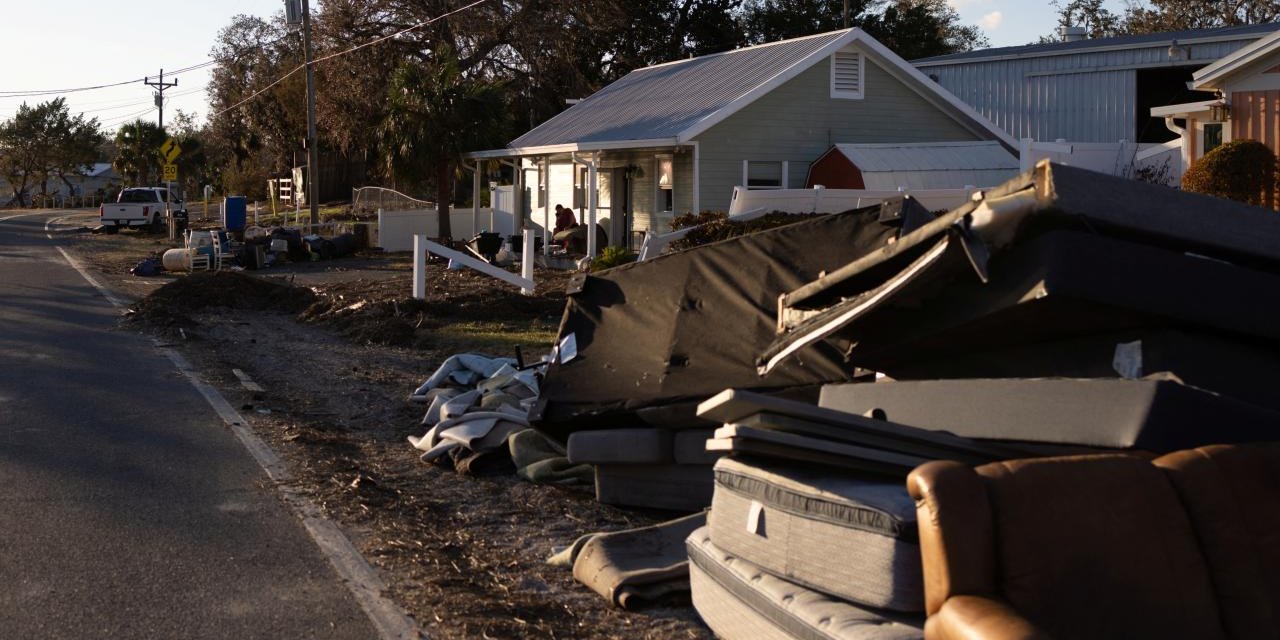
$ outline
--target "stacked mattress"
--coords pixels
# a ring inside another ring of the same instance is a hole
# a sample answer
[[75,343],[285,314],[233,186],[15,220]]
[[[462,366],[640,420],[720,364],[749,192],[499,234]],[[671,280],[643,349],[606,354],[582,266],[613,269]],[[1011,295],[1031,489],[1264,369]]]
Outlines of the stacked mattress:
[[1206,445],[1275,440],[1280,432],[1280,398],[1271,384],[1280,371],[1280,249],[1280,220],[1273,211],[1041,162],[1035,169],[907,234],[882,252],[866,255],[782,296],[777,320],[783,335],[760,356],[761,373],[792,359],[799,349],[824,344],[843,350],[849,367],[876,373],[885,382],[825,385],[819,406],[968,438],[1010,443],[1166,452]]
[[705,443],[712,435],[712,429],[625,428],[574,432],[568,439],[568,456],[571,462],[591,464],[594,469],[597,500],[603,503],[683,511],[703,510],[710,504],[712,493],[712,467],[717,455],[707,453]]
[[900,480],[766,459],[735,456],[723,457],[716,463],[714,492],[708,524],[687,539],[694,607],[720,638],[815,638],[890,639],[922,637],[923,586],[914,505]]

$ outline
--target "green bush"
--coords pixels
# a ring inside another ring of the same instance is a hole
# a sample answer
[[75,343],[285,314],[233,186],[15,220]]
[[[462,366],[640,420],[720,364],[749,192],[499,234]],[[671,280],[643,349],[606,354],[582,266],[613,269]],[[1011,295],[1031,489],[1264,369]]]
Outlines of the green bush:
[[1183,190],[1221,197],[1256,205],[1265,205],[1276,184],[1276,157],[1266,145],[1253,140],[1237,140],[1219,146],[1193,163],[1182,177]]
[[604,248],[598,257],[591,262],[590,271],[595,272],[633,262],[638,258],[637,254],[623,247],[615,246],[610,246]]

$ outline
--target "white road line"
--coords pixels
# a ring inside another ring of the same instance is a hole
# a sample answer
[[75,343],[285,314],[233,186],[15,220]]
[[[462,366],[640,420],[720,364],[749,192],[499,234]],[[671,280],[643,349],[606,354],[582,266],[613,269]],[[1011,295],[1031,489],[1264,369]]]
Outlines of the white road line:
[[244,389],[252,392],[256,392],[260,393],[266,391],[258,384],[246,373],[242,369],[233,368],[232,372],[239,380]]
[[[292,480],[286,466],[271,448],[252,431],[247,422],[214,387],[204,381],[185,358],[175,350],[161,346],[159,341],[153,340],[156,349],[173,363],[223,420],[274,483],[285,501],[293,511],[367,616],[383,640],[405,640],[425,637],[405,611],[385,596],[386,584],[335,523],[328,518],[296,488],[286,484]],[[123,311],[128,305],[88,273],[80,263],[61,247],[56,247],[66,260],[114,306]],[[45,230],[50,239],[49,228],[52,220],[46,223]]]

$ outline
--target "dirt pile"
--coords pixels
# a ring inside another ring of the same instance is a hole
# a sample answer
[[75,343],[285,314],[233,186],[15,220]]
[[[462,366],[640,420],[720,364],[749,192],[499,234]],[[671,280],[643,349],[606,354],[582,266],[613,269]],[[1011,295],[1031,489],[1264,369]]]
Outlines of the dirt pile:
[[165,284],[132,306],[130,319],[135,322],[144,322],[158,327],[175,326],[194,326],[196,323],[190,314],[207,308],[218,307],[258,311],[273,311],[285,313],[299,313],[315,302],[316,296],[311,290],[230,271],[220,271],[208,273],[194,273]]

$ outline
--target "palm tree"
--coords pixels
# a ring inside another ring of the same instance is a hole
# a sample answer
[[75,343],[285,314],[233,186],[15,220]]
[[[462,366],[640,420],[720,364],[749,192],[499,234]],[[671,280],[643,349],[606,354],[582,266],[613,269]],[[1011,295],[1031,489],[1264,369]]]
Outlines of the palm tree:
[[391,78],[387,114],[380,127],[384,161],[389,175],[412,184],[433,183],[435,188],[441,238],[452,238],[449,213],[455,169],[462,152],[487,147],[501,138],[505,112],[500,84],[492,81],[462,77],[455,55],[447,48],[441,48],[429,63],[404,63],[396,69]]
[[121,126],[116,135],[117,155],[112,164],[116,171],[130,180],[133,185],[151,184],[153,176],[158,182],[163,161],[159,149],[166,139],[166,133],[156,125],[139,119]]

